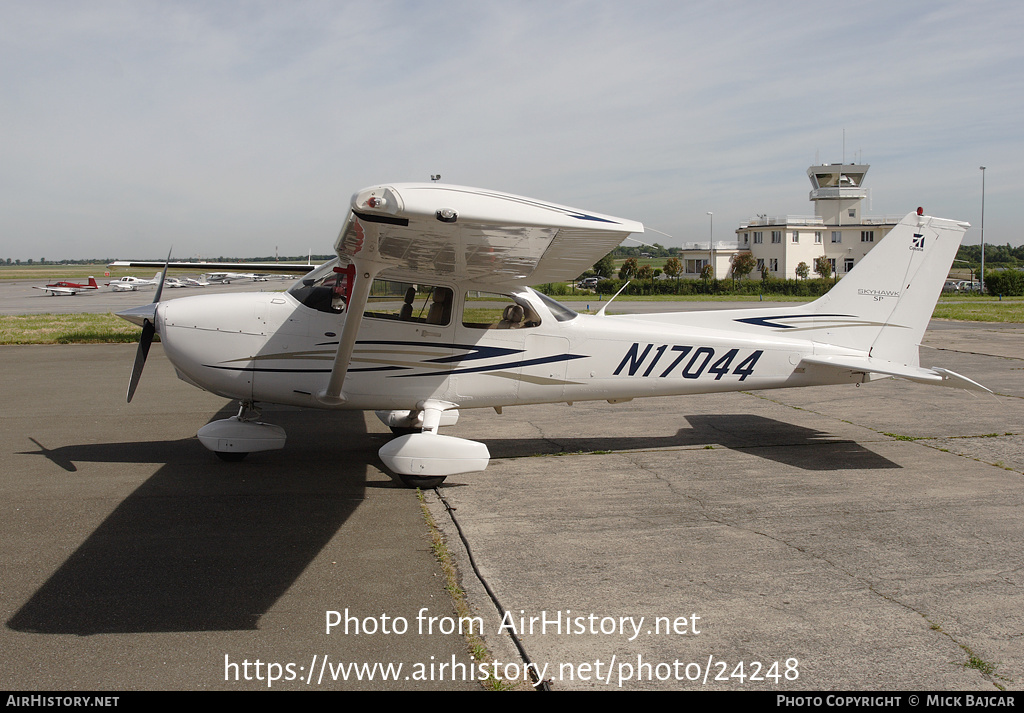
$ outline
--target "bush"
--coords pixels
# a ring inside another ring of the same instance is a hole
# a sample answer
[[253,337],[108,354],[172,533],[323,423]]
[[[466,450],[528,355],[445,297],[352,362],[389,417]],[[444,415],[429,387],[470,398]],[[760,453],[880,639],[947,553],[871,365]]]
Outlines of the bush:
[[[632,281],[623,294],[640,296],[645,295],[665,295],[669,294],[688,295],[710,294],[717,295],[786,295],[812,297],[821,296],[831,288],[833,283],[831,279],[820,279],[800,280],[769,277],[765,279],[754,279],[738,280],[726,279],[696,280],[688,279],[674,280]],[[613,295],[621,289],[625,281],[616,279],[605,279],[597,283],[596,292],[600,294]]]
[[1024,271],[1015,269],[994,271],[986,271],[984,277],[986,291],[992,295],[1019,296],[1024,295]]

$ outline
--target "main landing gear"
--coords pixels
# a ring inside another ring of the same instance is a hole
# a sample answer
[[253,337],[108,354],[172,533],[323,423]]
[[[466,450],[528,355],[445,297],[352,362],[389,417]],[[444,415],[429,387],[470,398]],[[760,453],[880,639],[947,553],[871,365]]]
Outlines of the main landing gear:
[[[398,436],[379,449],[378,453],[383,462],[408,488],[436,488],[450,475],[484,470],[489,462],[489,451],[483,443],[437,434],[438,426],[454,425],[459,416],[453,404],[425,401],[412,411],[379,411],[376,415]],[[231,418],[214,421],[201,428],[197,434],[201,443],[224,461],[233,462],[241,461],[251,452],[280,449],[285,446],[286,436],[283,427],[258,421],[261,411],[250,400],[240,403],[238,414]]]

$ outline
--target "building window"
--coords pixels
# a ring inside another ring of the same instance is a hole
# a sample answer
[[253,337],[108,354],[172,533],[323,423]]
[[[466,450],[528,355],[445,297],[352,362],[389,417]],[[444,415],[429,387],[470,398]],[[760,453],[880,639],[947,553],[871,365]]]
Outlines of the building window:
[[782,231],[772,231],[771,240],[772,243],[781,243],[782,237]]
[[778,272],[778,259],[770,259],[769,266],[769,270],[772,272]]
[[856,210],[854,209],[849,209],[848,214],[850,218],[856,218]]
[[861,242],[874,242],[874,231],[861,231]]
[[763,241],[763,233],[760,231],[755,231],[753,234],[753,242],[756,244],[761,244]]
[[792,234],[792,243],[796,244],[799,243],[799,232],[795,231]]
[[844,258],[844,272],[848,272],[852,270],[854,265],[854,258]]
[[743,240],[744,244],[748,244],[749,240],[749,233],[744,233],[743,236]]
[[841,243],[841,238],[842,234],[841,231],[831,231],[831,242],[835,244],[836,243]]
[[763,272],[764,270],[764,259],[757,259],[757,264],[756,268],[757,272]]
[[831,271],[834,275],[836,272],[836,260],[835,258],[831,258],[830,257],[829,262],[831,266]]
[[710,263],[707,259],[687,259],[685,262],[685,274],[693,274],[700,275],[704,267]]
[[822,231],[815,231],[815,244],[822,244]]

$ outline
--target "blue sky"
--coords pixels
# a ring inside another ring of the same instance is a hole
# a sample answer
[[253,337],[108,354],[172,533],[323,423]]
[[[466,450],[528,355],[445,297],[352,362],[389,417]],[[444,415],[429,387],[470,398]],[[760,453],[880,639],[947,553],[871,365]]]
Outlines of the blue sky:
[[1024,4],[1017,2],[482,2],[67,2],[4,0],[0,10],[0,258],[159,257],[173,244],[176,257],[329,253],[354,191],[381,182],[424,181],[439,172],[445,182],[507,191],[637,220],[672,237],[649,233],[644,240],[669,245],[706,240],[712,210],[716,239],[730,239],[739,223],[756,214],[811,214],[807,166],[840,161],[844,160],[870,163],[871,215],[896,215],[923,205],[928,213],[972,222],[965,242],[978,243],[981,212],[981,165],[986,165],[985,241],[1020,244],[1024,235],[1011,216],[1024,184]]

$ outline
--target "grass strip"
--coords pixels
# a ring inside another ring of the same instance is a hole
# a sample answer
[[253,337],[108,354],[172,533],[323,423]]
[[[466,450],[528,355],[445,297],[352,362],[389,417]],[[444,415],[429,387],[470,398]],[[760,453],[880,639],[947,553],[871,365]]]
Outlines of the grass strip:
[[32,344],[130,343],[139,341],[141,328],[110,313],[102,314],[49,314],[27,315],[0,315],[0,345]]

